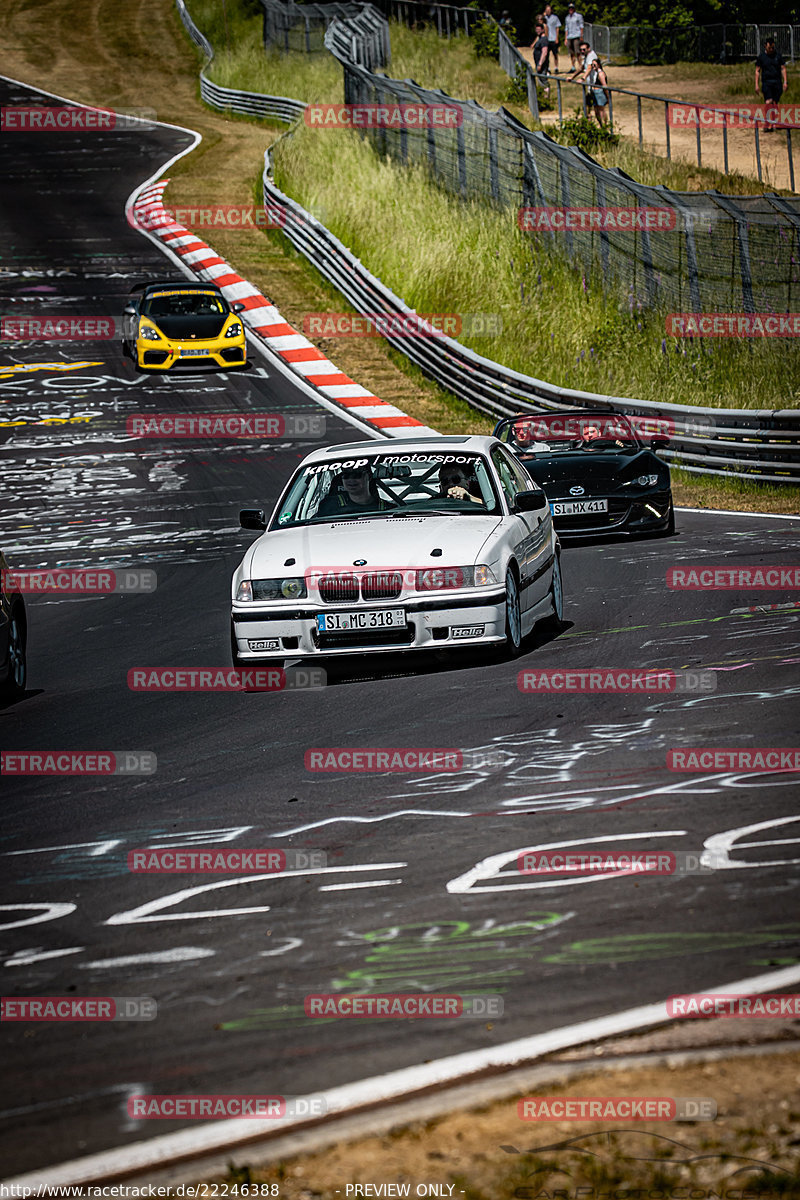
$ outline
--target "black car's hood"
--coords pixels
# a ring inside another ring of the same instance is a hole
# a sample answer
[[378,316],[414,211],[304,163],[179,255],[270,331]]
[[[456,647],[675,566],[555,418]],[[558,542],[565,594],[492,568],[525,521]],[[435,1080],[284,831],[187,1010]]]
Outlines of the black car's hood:
[[640,474],[663,474],[665,466],[650,450],[632,448],[618,451],[585,451],[581,450],[548,456],[520,456],[527,470],[546,492],[566,489],[571,485],[582,485],[588,494],[600,493],[616,489],[621,482],[631,479]]
[[206,340],[218,337],[229,314],[209,314],[207,315],[167,315],[147,318],[153,323],[169,338],[184,340]]

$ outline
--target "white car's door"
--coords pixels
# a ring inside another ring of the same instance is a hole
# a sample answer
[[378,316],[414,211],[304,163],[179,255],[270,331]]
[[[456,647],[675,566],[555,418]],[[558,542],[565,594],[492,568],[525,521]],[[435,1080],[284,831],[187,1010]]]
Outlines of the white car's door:
[[[551,571],[548,564],[551,557],[551,520],[549,506],[536,511],[511,513],[509,520],[513,523],[513,550],[520,567],[520,593],[521,609],[523,614],[539,603],[548,593],[551,580]],[[519,492],[534,489],[538,487],[521,465],[503,447],[497,446],[491,450],[492,460],[510,508],[514,505],[515,496]]]

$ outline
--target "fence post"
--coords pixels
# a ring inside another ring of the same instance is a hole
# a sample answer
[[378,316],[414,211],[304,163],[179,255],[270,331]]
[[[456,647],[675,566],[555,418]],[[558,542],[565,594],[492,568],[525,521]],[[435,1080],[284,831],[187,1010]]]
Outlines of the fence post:
[[457,165],[460,191],[465,198],[467,194],[467,180],[466,149],[463,125],[463,121],[456,126],[457,160]]
[[638,139],[640,150],[643,145],[642,107],[641,95],[637,95],[637,105],[638,127]]
[[724,171],[726,175],[729,173],[728,158],[727,118],[727,113],[723,113],[723,142],[724,164]]
[[787,152],[789,168],[790,184],[790,190],[795,193],[795,181],[792,146],[791,129],[787,126],[786,130],[787,146]]
[[669,112],[669,102],[665,100],[664,105],[665,124],[666,138],[666,149],[667,157],[671,162],[671,148],[670,135]]
[[490,182],[492,197],[497,202],[500,196],[498,167],[497,146],[497,129],[490,125],[487,130],[488,134],[489,155],[490,163]]
[[760,148],[760,137],[758,123],[756,121],[754,125],[755,143],[755,149],[757,164],[757,170],[759,182],[762,182],[762,170]]
[[[569,173],[567,163],[565,159],[559,156],[559,163],[561,187],[561,196],[562,206],[566,209],[571,208],[570,194]],[[573,234],[571,229],[567,228],[565,231],[565,241],[567,253],[570,257],[573,253],[574,247]]]
[[557,92],[558,96],[558,118],[560,127],[563,123],[562,98],[561,85],[562,81],[556,77]]
[[698,166],[702,166],[701,159],[701,139],[700,116],[700,106],[695,106],[695,109],[697,117],[696,138],[696,144],[697,162]]
[[715,203],[721,207],[735,223],[739,247],[739,267],[741,279],[742,297],[742,306],[744,312],[755,312],[753,293],[748,231],[746,215],[735,203],[732,199],[715,193],[713,197]]

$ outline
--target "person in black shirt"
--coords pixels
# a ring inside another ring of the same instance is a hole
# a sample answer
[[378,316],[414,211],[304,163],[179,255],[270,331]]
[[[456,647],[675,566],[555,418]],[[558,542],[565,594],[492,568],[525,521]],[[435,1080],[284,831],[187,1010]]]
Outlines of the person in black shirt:
[[[787,87],[787,75],[785,62],[782,56],[777,53],[774,39],[766,39],[764,50],[756,58],[755,73],[755,88],[756,94],[763,94],[765,104],[770,105],[778,104],[784,91]],[[765,132],[772,132],[776,126],[766,123]]]
[[545,97],[549,97],[549,60],[550,48],[544,24],[536,23],[536,39],[532,45],[534,65],[537,75],[537,82],[543,87]]

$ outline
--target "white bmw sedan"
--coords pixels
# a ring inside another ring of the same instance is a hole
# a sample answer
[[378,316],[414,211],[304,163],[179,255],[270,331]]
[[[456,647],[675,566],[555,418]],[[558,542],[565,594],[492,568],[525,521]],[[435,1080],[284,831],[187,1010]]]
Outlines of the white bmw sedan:
[[267,521],[263,510],[241,510],[241,527],[264,531],[248,550],[232,579],[232,651],[234,666],[361,653],[444,650],[452,647],[501,646],[511,657],[519,652],[522,640],[539,620],[560,627],[563,609],[559,543],[544,492],[500,440],[483,436],[441,436],[433,438],[354,443],[316,450],[302,461]]

